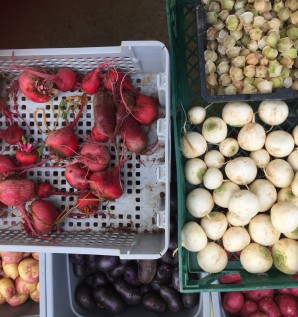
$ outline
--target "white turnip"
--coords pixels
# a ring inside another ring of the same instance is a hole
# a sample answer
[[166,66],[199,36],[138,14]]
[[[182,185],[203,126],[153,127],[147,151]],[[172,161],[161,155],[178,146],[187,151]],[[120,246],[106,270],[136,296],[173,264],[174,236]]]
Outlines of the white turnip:
[[203,182],[205,187],[208,189],[212,190],[217,188],[220,187],[223,182],[223,176],[221,172],[218,168],[212,167],[210,168],[208,168],[203,177]]
[[202,129],[202,134],[205,139],[208,143],[215,144],[217,144],[223,141],[226,137],[228,132],[226,123],[220,118],[218,117],[210,117],[204,121]]
[[289,163],[284,160],[280,159],[276,159],[274,160],[273,160],[266,166],[265,171],[265,177],[276,187],[280,188],[289,187],[291,184],[294,178],[294,173],[292,168]]
[[242,250],[247,246],[249,245],[250,241],[250,237],[246,229],[242,227],[230,227],[225,233],[222,240],[223,242],[224,249],[230,252],[237,252]]
[[232,102],[225,104],[225,105],[222,111],[222,117],[225,122],[229,125],[235,127],[242,127],[247,124],[251,122],[253,118],[253,110],[250,105],[244,102]]
[[235,155],[239,150],[239,145],[236,139],[232,138],[227,138],[221,142],[220,141],[219,150],[225,157],[231,157]]
[[230,200],[230,199],[234,192],[240,189],[240,187],[236,184],[230,181],[225,181],[227,182],[223,182],[222,185],[213,191],[213,198],[215,203],[219,206],[224,208],[228,208],[228,204]]
[[227,265],[228,261],[228,257],[225,251],[222,247],[217,244],[213,242],[209,242],[205,248],[197,253],[197,257],[198,263],[202,269],[206,272],[211,273],[217,273],[223,270]]
[[198,106],[193,106],[195,107],[190,108],[188,112],[188,119],[190,123],[196,125],[200,124],[205,120],[206,114],[206,109],[202,107]]
[[255,163],[254,160],[248,157],[238,157],[228,162],[225,167],[225,172],[228,178],[233,182],[239,185],[245,185],[249,184],[255,180],[257,173],[257,168]]
[[204,157],[204,160],[208,168],[213,167],[220,168],[224,165],[225,161],[225,159],[224,157],[219,151],[215,150],[211,150],[206,153]]
[[284,201],[293,203],[295,205],[298,207],[298,197],[295,196],[292,191],[291,187],[285,187],[280,189],[277,195],[277,202],[284,202]]
[[192,221],[185,223],[182,228],[181,233],[181,243],[183,247],[192,252],[197,252],[205,248],[207,244],[207,237],[204,231],[201,226],[197,223],[193,221]]
[[266,167],[270,161],[270,156],[268,152],[264,149],[259,149],[261,150],[252,151],[250,154],[250,158],[252,158],[255,162],[257,166],[258,167],[262,169]]
[[278,202],[272,206],[270,215],[272,224],[276,230],[277,230],[282,233],[287,232],[291,232],[295,230],[298,226],[298,207],[293,204],[294,203],[288,202]]
[[258,114],[261,120],[265,123],[271,126],[279,125],[281,124],[287,119],[289,111],[287,104],[284,101],[280,100],[265,100],[260,103],[258,110]]
[[266,133],[264,129],[260,124],[253,122],[246,125],[239,131],[238,136],[238,143],[241,148],[247,151],[254,151],[259,150],[264,146],[266,137]]
[[259,210],[259,202],[258,198],[255,194],[248,190],[238,190],[233,193],[229,202],[228,207],[229,212],[239,216],[239,218],[245,220],[245,219],[254,217],[258,212]]
[[274,157],[278,158],[282,158],[287,156],[293,151],[294,147],[294,140],[290,133],[280,130],[269,132],[266,138],[265,145],[265,147],[269,154]]
[[271,246],[276,243],[277,243],[280,237],[281,233],[277,230],[276,230],[272,224],[271,220],[270,215],[263,214],[259,214],[252,218],[249,224],[248,230],[251,237],[253,241],[261,245],[266,246]]
[[252,192],[257,195],[259,202],[259,212],[263,212],[269,210],[277,200],[277,192],[274,186],[268,180],[264,179],[257,179],[252,183],[250,184],[249,189]]
[[192,158],[194,159],[190,159],[185,163],[184,170],[184,174],[187,182],[194,185],[198,185],[198,184],[202,183],[204,174],[207,170],[207,166],[203,160],[196,158]]
[[244,249],[242,251],[240,255],[240,262],[244,269],[250,273],[263,273],[267,271],[272,267],[273,261],[270,251],[267,248],[256,243],[251,243]]
[[214,206],[214,202],[212,198],[212,196],[206,189],[200,188],[196,188],[189,193],[186,198],[186,206],[188,211],[195,217],[196,217],[200,218],[205,216],[210,213]]
[[298,170],[298,149],[296,149],[288,156],[287,161],[291,166],[294,172],[297,172]]
[[208,215],[202,218],[200,223],[202,228],[203,228],[206,235],[209,239],[213,240],[217,240],[221,239],[224,234],[227,230],[228,222],[224,213],[220,212],[210,212]]
[[197,132],[192,131],[184,134],[182,138],[182,145],[181,143],[182,149],[182,153],[184,157],[189,158],[193,158],[198,157],[205,153],[207,149],[207,145],[206,141],[202,135]]
[[285,239],[280,239],[277,243],[273,245],[272,249],[272,253],[275,267],[282,272],[286,274],[296,274],[298,271],[298,242],[294,240],[287,238],[283,238]]

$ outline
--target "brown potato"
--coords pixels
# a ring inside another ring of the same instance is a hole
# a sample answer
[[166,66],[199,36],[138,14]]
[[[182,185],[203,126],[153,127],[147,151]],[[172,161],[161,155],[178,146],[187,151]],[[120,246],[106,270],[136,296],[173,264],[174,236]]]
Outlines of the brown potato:
[[1,252],[2,262],[4,264],[13,264],[18,263],[22,260],[23,256],[23,252],[3,252],[5,251]]
[[17,293],[25,295],[28,295],[36,290],[37,286],[37,283],[28,283],[25,281],[19,276],[15,281],[15,285]]
[[18,264],[14,263],[15,264],[9,264],[3,263],[3,270],[7,277],[8,277],[14,280],[19,276],[18,268]]
[[0,281],[0,295],[7,300],[15,295],[16,291],[15,286],[12,280],[8,278],[2,278]]
[[36,259],[30,258],[25,258],[18,264],[18,268],[19,274],[22,279],[28,283],[37,283],[39,278],[39,263]]
[[38,302],[39,302],[39,292],[36,288],[36,290],[30,294],[30,297],[33,301]]
[[14,296],[7,300],[7,302],[9,305],[14,307],[17,306],[24,304],[27,300],[29,296],[27,295],[16,293]]

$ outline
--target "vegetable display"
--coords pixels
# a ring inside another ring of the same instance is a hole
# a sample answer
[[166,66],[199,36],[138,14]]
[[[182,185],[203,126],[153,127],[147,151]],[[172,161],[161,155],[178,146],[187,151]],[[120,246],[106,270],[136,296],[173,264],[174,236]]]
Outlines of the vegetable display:
[[209,93],[213,95],[224,95],[270,93],[279,88],[284,88],[298,89],[297,57],[298,41],[298,7],[295,0],[273,2],[265,0],[250,1],[244,0],[225,0],[219,1],[201,0],[206,19],[206,42],[204,54],[206,82]]
[[[218,273],[225,269],[229,260],[239,260],[243,269],[250,273],[265,273],[273,267],[286,274],[298,274],[298,238],[297,234],[298,224],[298,208],[297,202],[298,188],[297,173],[292,167],[296,162],[289,157],[295,152],[295,132],[298,128],[293,126],[289,129],[286,122],[290,113],[288,106],[285,102],[277,100],[267,100],[258,104],[258,108],[254,108],[243,102],[227,103],[222,109],[222,117],[209,116],[212,105],[208,105],[208,110],[202,122],[197,125],[185,124],[181,142],[181,151],[185,158],[184,171],[186,182],[190,184],[186,198],[187,219],[181,229],[181,245],[189,251],[197,253],[198,264],[203,271],[210,273]],[[231,144],[232,153],[221,148],[224,141]],[[194,115],[198,107],[189,110],[188,118]],[[189,134],[200,136],[198,144],[196,138],[188,138]],[[253,109],[258,109],[255,114]]]
[[31,300],[35,302],[39,302],[39,257],[38,253],[8,252],[0,252],[0,304],[7,304],[14,307],[24,304],[27,300]]
[[[23,221],[21,228],[30,236],[52,241],[52,232],[59,233],[62,229],[64,220],[68,217],[88,218],[100,213],[102,203],[119,199],[125,191],[125,185],[122,178],[124,165],[130,160],[138,165],[143,163],[142,158],[156,152],[159,145],[156,133],[152,132],[152,126],[160,116],[158,99],[139,92],[130,82],[126,74],[117,68],[115,61],[103,62],[86,75],[64,67],[53,70],[35,66],[19,66],[12,55],[12,64],[1,69],[1,80],[5,80],[7,75],[12,86],[6,91],[2,91],[0,106],[7,128],[0,131],[3,150],[0,157],[1,192],[0,201],[9,207],[18,208]],[[58,183],[70,185],[69,191],[55,186],[58,182],[50,184],[49,177],[46,181],[30,177],[30,172],[37,167],[53,171],[60,170],[62,178]],[[30,122],[20,115],[16,96],[21,92],[24,96],[22,100],[31,103],[47,103],[35,109],[29,118]],[[54,195],[65,196],[72,196],[69,205],[63,203],[59,206],[54,200],[46,200]],[[48,103],[65,91],[58,107],[50,107]],[[95,119],[85,123],[81,118],[83,112],[89,119],[92,111]],[[82,135],[81,125],[88,127],[87,135]],[[11,155],[4,155],[7,144]],[[14,75],[19,72],[19,77],[12,77],[12,70]]]
[[[81,280],[74,290],[74,299],[77,305],[83,309],[89,311],[95,311],[100,308],[112,314],[120,314],[130,307],[141,305],[147,310],[156,313],[162,313],[168,311],[172,313],[182,312],[186,309],[190,309],[196,306],[199,300],[199,294],[195,293],[183,294],[179,292],[179,275],[178,270],[177,255],[172,255],[174,249],[170,248],[167,251],[171,254],[168,260],[167,253],[158,260],[120,260],[117,256],[85,255],[75,254],[69,255],[74,275]],[[177,236],[176,225],[172,222],[172,238],[177,241]]]

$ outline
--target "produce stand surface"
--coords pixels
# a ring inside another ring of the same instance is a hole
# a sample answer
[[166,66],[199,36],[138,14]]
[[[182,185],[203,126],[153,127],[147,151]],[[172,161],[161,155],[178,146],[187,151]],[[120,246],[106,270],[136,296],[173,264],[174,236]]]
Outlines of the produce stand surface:
[[[239,257],[232,253],[229,258],[230,259],[227,266],[223,271],[217,274],[204,274],[201,279],[193,278],[193,273],[204,273],[197,263],[196,253],[187,251],[181,244],[181,229],[184,223],[196,219],[187,212],[185,202],[186,196],[194,187],[185,181],[183,168],[185,161],[181,152],[181,138],[183,134],[183,129],[186,119],[186,113],[193,106],[201,106],[206,107],[208,104],[201,98],[200,81],[203,75],[199,73],[198,62],[198,49],[197,34],[196,9],[194,1],[186,0],[167,0],[167,8],[168,30],[171,47],[172,79],[172,107],[177,173],[178,207],[179,270],[180,284],[180,288],[182,292],[208,292],[256,289],[265,289],[288,288],[297,286],[297,281],[290,275],[283,274],[274,267],[264,274],[251,274],[245,271],[240,264]],[[290,112],[287,121],[274,129],[283,129],[291,132],[294,126],[298,124],[298,118],[297,114],[298,106],[297,102],[292,100],[288,102]],[[218,284],[218,278],[227,273],[235,273],[240,272],[243,284]],[[222,107],[225,104],[217,103],[208,107],[207,113],[207,117],[214,115],[220,116]],[[249,102],[255,111],[258,104],[258,102]],[[229,136],[235,134],[236,129],[230,129]],[[240,151],[237,156],[243,155],[245,151]],[[190,124],[185,127],[190,130]],[[264,130],[269,130],[268,125]],[[230,260],[233,256],[235,260]]]

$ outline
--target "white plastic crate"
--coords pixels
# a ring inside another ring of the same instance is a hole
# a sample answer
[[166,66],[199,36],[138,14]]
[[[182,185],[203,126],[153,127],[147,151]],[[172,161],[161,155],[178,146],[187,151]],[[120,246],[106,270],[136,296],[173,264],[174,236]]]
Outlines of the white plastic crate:
[[40,296],[40,301],[38,304],[30,299],[28,299],[26,303],[16,307],[12,307],[7,304],[0,305],[0,316],[7,317],[46,317],[46,284],[45,286],[46,280],[46,259],[45,254],[40,253],[39,258],[39,274]]
[[[70,67],[81,73],[85,73],[93,69],[100,63],[107,60],[112,60],[118,62],[116,66],[125,72],[130,72],[130,77],[135,87],[142,93],[159,98],[160,105],[159,109],[160,117],[150,130],[149,139],[152,143],[158,139],[158,147],[152,156],[141,155],[141,162],[137,161],[134,155],[127,161],[122,170],[122,179],[124,187],[124,195],[114,202],[100,204],[100,214],[87,219],[75,218],[68,218],[62,223],[63,232],[54,236],[55,243],[28,237],[20,230],[18,224],[21,220],[17,211],[10,209],[8,216],[0,219],[0,245],[3,250],[19,250],[21,245],[23,251],[67,253],[81,253],[118,255],[122,258],[160,258],[168,248],[169,232],[170,164],[170,89],[169,55],[166,48],[162,43],[154,41],[141,41],[139,42],[122,42],[120,47],[53,49],[15,50],[15,63],[19,65],[37,65],[47,67]],[[19,111],[27,122],[33,122],[33,112],[37,107],[46,109],[46,120],[51,129],[50,123],[56,119],[53,111],[57,110],[62,98],[66,96],[83,94],[79,91],[61,94],[52,101],[44,104],[34,103],[28,100],[20,93],[18,97]],[[63,176],[64,169],[53,169],[37,168],[26,173],[28,177],[50,182],[54,187],[67,190],[70,188]],[[87,104],[77,125],[76,130],[81,139],[85,139],[93,125],[92,97],[89,95]],[[70,208],[75,204],[74,197],[53,196],[50,200],[57,206]],[[12,50],[0,51],[0,68],[10,65]],[[33,137],[40,141],[45,140],[46,136],[39,134],[37,128],[31,124],[30,129]],[[37,120],[41,125],[44,119],[38,114]],[[0,118],[0,127],[5,127],[3,118]],[[115,163],[115,155],[112,155],[111,163]],[[5,145],[1,144],[0,152]],[[7,80],[8,87],[11,82]]]
[[[74,276],[71,264],[69,260],[69,256],[64,254],[46,254],[46,274],[47,296],[47,317],[93,317],[97,316],[104,317],[110,317],[111,315],[103,310],[87,311],[83,310],[75,303],[74,296],[75,289],[81,280]],[[181,313],[174,313],[168,312],[161,314],[156,314],[145,309],[140,305],[133,307],[128,307],[124,312],[116,316],[123,317],[155,317],[160,316],[167,317],[171,317],[175,315],[175,317],[210,317],[209,293],[202,293],[198,302],[194,308],[182,311]]]

